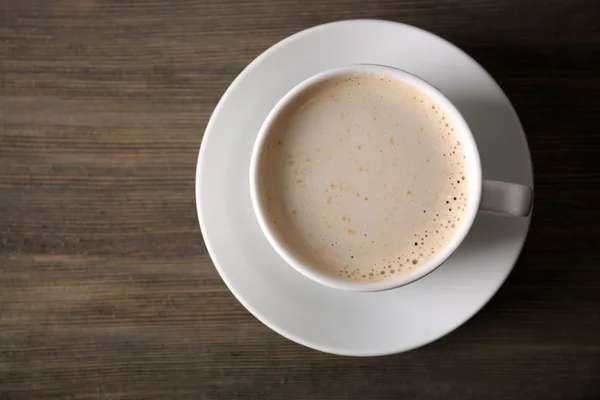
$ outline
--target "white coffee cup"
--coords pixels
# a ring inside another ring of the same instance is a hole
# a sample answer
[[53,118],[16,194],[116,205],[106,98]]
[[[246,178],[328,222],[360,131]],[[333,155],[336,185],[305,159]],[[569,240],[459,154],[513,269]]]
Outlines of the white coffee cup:
[[[467,235],[479,211],[493,212],[507,216],[522,217],[529,215],[533,202],[533,189],[527,186],[503,182],[483,180],[480,159],[474,138],[465,120],[453,104],[436,88],[422,79],[405,71],[387,66],[362,64],[331,69],[310,77],[289,91],[275,106],[265,120],[259,132],[252,152],[250,170],[250,188],[253,207],[261,228],[271,245],[288,264],[307,277],[319,283],[333,288],[354,291],[378,291],[390,289],[409,284],[429,274],[441,265],[455,252]],[[287,105],[308,88],[326,80],[340,76],[360,73],[377,73],[413,86],[433,100],[442,107],[454,122],[455,129],[460,135],[463,148],[467,155],[466,164],[468,178],[467,203],[461,225],[448,244],[429,261],[418,268],[404,275],[377,282],[358,282],[350,281],[323,273],[321,268],[300,256],[282,240],[278,236],[267,214],[266,202],[258,186],[261,171],[259,165],[273,123]]]

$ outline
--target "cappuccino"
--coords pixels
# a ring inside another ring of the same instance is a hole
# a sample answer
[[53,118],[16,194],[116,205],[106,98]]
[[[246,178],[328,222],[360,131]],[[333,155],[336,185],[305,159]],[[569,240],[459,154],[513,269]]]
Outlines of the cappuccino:
[[461,224],[468,200],[465,154],[452,120],[438,104],[421,91],[407,83],[376,73],[360,73],[334,77],[308,87],[282,109],[270,127],[259,165],[258,190],[266,202],[268,222],[276,234],[298,257],[318,266],[321,272],[348,280],[362,282],[383,281],[408,273],[429,261],[449,243]]

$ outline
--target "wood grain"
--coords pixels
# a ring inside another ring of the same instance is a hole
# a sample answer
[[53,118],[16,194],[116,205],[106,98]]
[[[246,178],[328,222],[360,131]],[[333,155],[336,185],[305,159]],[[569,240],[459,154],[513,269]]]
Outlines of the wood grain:
[[[600,399],[600,178],[598,159],[600,155],[600,53],[600,4],[597,0],[363,1],[356,0],[146,1],[62,0],[55,1],[5,0],[0,4],[0,371],[0,399],[404,399]],[[358,17],[388,19],[418,25],[452,41],[469,53],[495,76],[515,105],[528,135],[536,176],[536,205],[531,234],[515,271],[489,305],[468,323],[438,342],[408,353],[388,357],[354,359],[322,354],[287,341],[259,323],[229,293],[212,265],[202,241],[195,210],[194,179],[198,148],[209,116],[228,84],[254,57],[289,34],[320,23]]]

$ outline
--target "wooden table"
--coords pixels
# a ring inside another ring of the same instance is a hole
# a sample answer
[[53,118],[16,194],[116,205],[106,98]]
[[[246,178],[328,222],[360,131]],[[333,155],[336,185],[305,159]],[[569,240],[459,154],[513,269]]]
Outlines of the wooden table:
[[[365,1],[322,0],[308,1],[233,1],[3,0],[0,9],[0,399],[391,399],[600,399],[600,101],[600,4],[597,0]],[[262,325],[235,300],[217,274],[203,244],[195,210],[194,181],[197,154],[207,120],[229,83],[257,55],[287,35],[317,24],[356,17],[390,19],[420,26],[456,43],[486,67],[504,88],[522,119],[532,151],[536,180],[536,206],[530,236],[518,265],[496,297],[473,320],[438,342],[408,353],[380,358],[348,358],[319,353],[286,340]]]

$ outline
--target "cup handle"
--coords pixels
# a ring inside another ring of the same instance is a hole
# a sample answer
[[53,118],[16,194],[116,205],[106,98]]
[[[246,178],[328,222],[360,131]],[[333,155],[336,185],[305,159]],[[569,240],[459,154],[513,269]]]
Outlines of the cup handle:
[[484,180],[483,184],[482,193],[482,197],[480,205],[480,210],[510,216],[525,217],[529,215],[531,211],[533,203],[533,189],[528,186],[504,182]]

